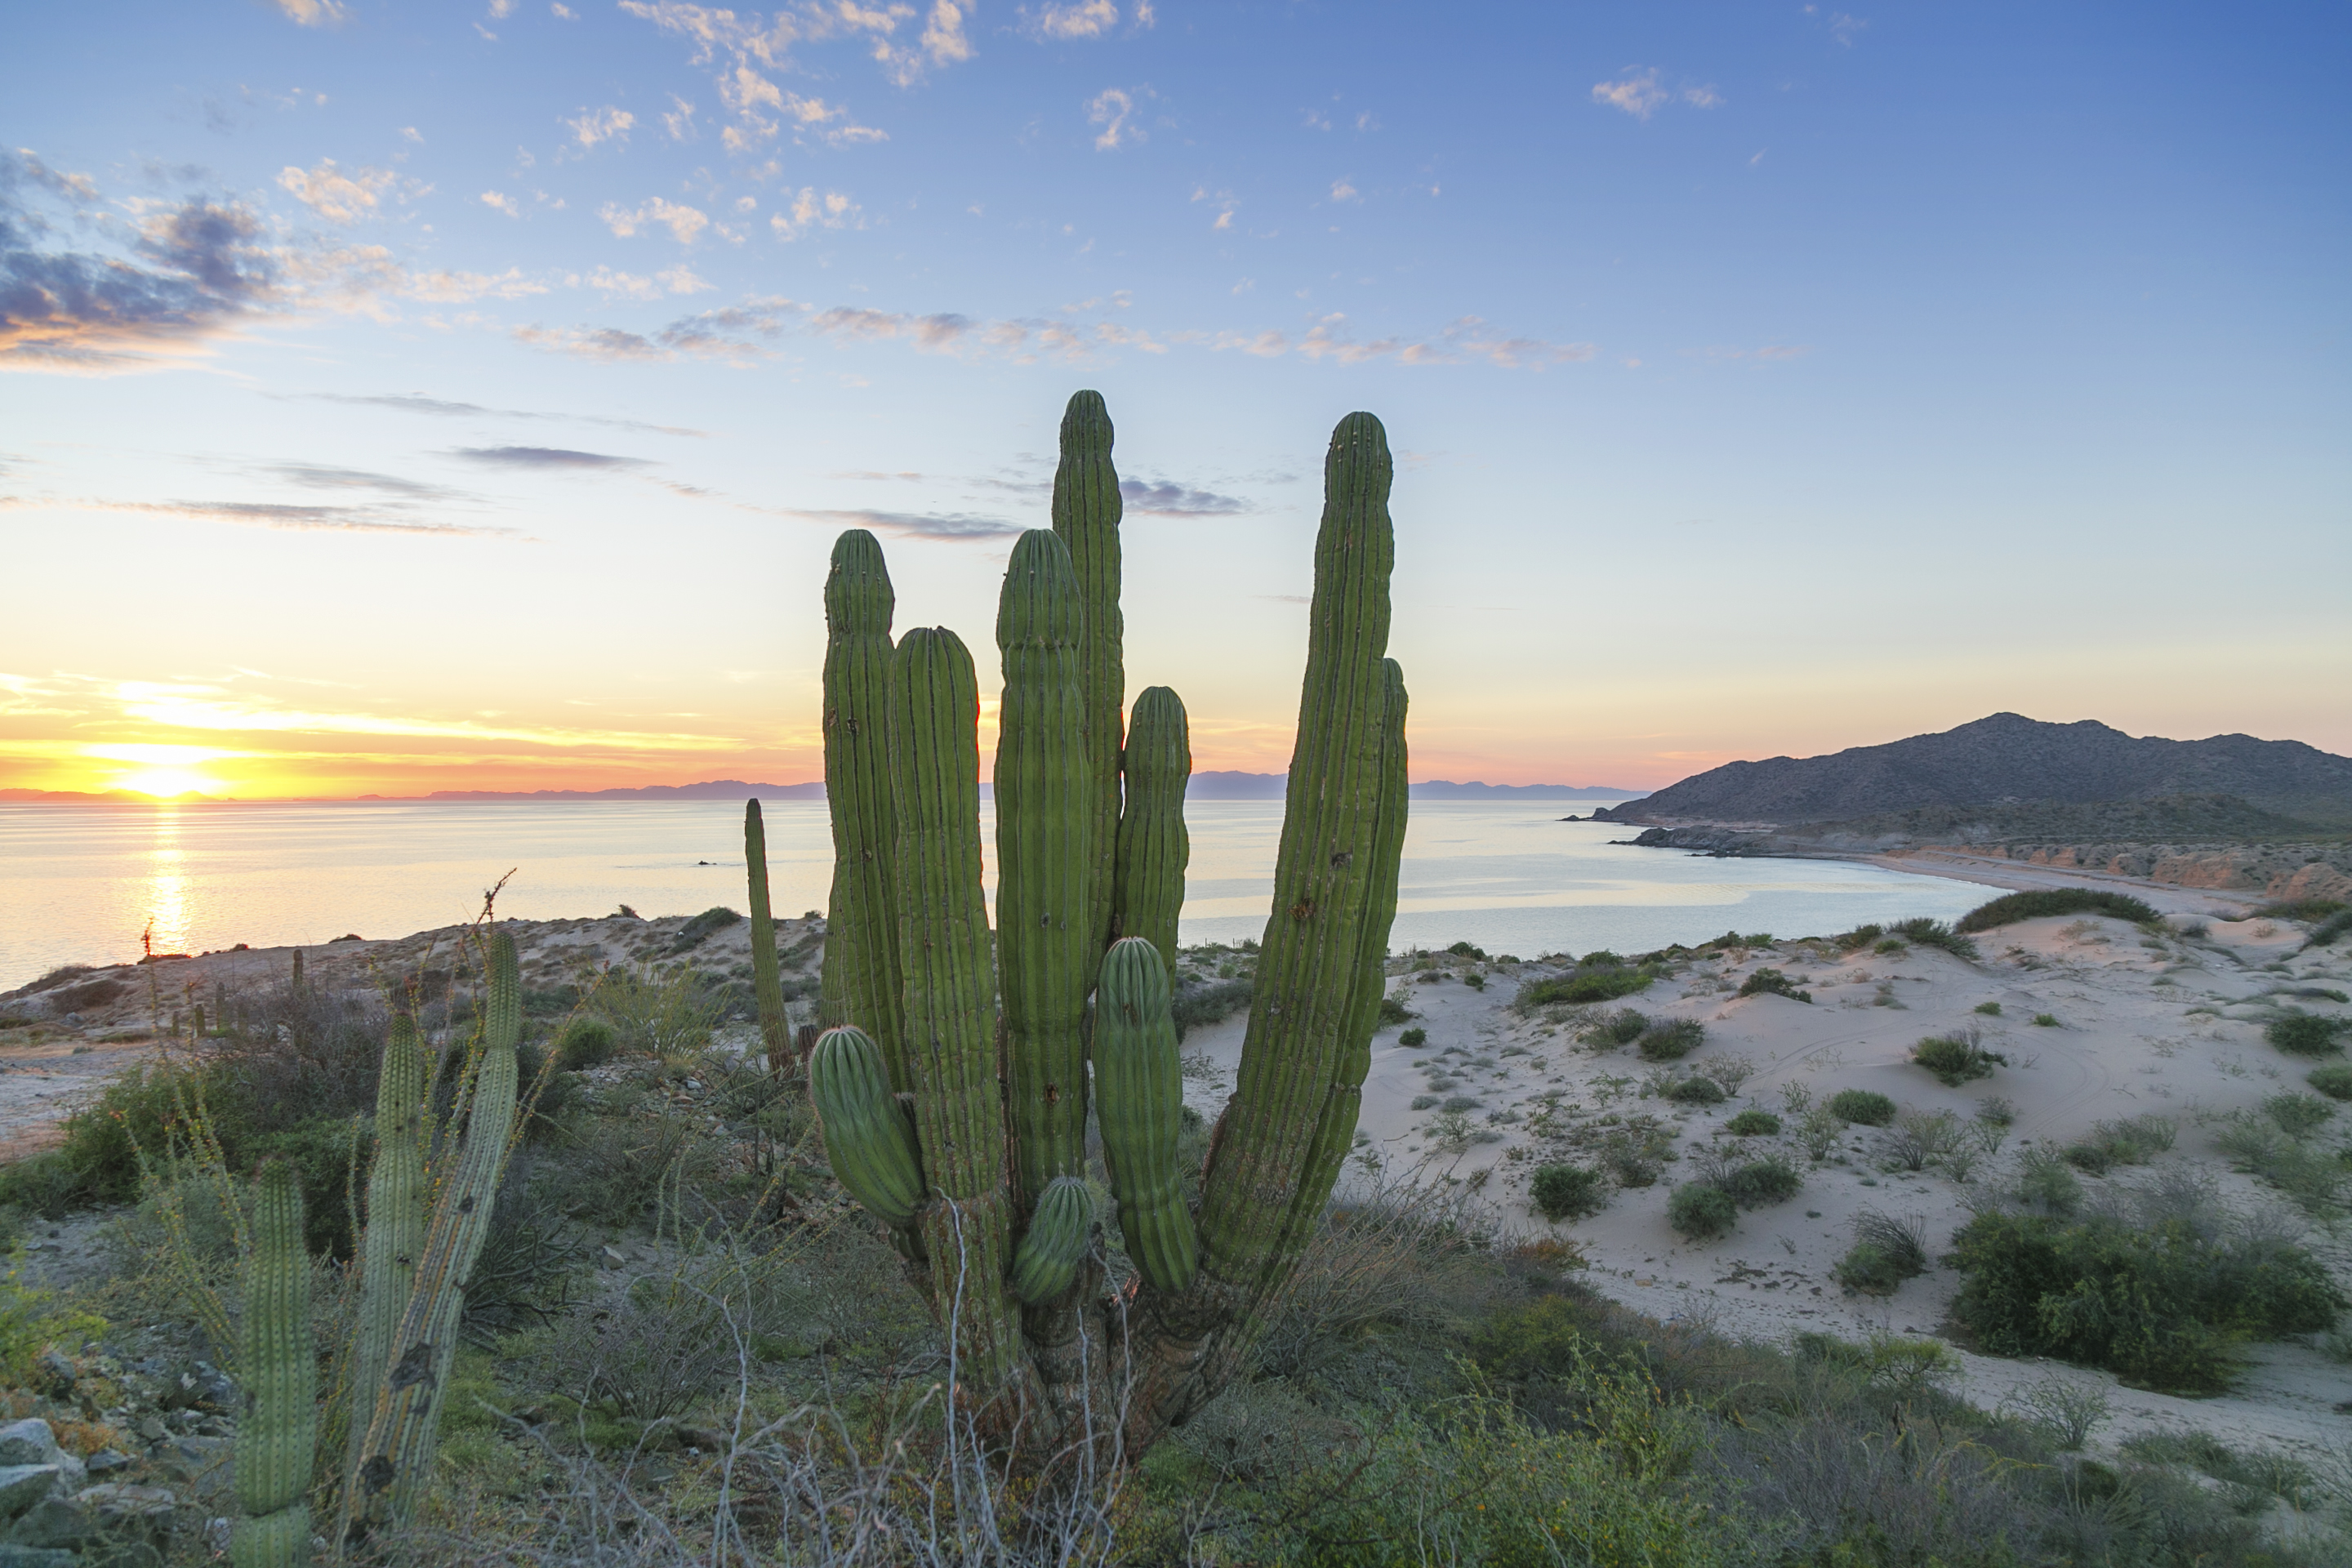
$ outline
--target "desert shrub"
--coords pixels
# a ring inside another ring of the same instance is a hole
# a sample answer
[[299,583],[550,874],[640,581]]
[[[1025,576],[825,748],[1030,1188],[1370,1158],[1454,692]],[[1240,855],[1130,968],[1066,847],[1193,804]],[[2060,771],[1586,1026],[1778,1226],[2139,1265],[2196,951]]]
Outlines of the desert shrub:
[[1884,1249],[1870,1242],[1856,1242],[1832,1268],[1832,1276],[1839,1283],[1864,1294],[1882,1296],[1890,1294],[1908,1277],[1900,1270]]
[[2110,1411],[2110,1403],[2103,1388],[2052,1376],[2018,1394],[2011,1403],[2028,1421],[2048,1432],[2053,1444],[2062,1451],[2079,1451]]
[[1258,1376],[1295,1378],[1344,1354],[1369,1331],[1384,1328],[1426,1334],[1452,1328],[1488,1300],[1496,1286],[1467,1189],[1433,1183],[1391,1182],[1374,1177],[1349,1203],[1334,1205],[1307,1243],[1295,1273],[1268,1310],[1266,1332],[1253,1352],[1253,1370]]
[[1404,1006],[1401,998],[1384,993],[1379,1005],[1376,1027],[1386,1027],[1404,1023],[1417,1016]]
[[2265,1236],[2236,1234],[2188,1217],[2094,1215],[2076,1220],[1989,1212],[1977,1216],[1955,1237],[1953,1260],[1967,1277],[1953,1312],[1993,1354],[2049,1355],[2115,1371],[2128,1379],[2162,1390],[2210,1394],[2227,1386],[2239,1369],[2238,1347],[2247,1341],[2319,1331],[2331,1324],[2346,1302],[2320,1265],[2300,1247]]
[[1842,951],[1852,952],[1873,946],[1884,936],[1884,928],[1875,922],[1858,926],[1832,939]]
[[2265,1098],[2260,1108],[2287,1136],[2301,1139],[2317,1130],[2335,1115],[2336,1108],[2317,1096],[2293,1091],[2286,1091]]
[[2274,902],[2255,910],[2250,919],[2287,920],[2304,923],[2320,922],[2347,910],[2347,906],[2343,900],[2326,899],[2305,899],[2297,900]]
[[505,1333],[556,1320],[570,1303],[572,1280],[588,1257],[589,1242],[562,1212],[568,1198],[538,1155],[522,1152],[511,1160],[495,1198],[484,1247],[465,1290],[463,1331],[474,1344],[488,1345]]
[[1171,998],[1171,1016],[1176,1025],[1180,1040],[1192,1028],[1211,1026],[1249,1006],[1254,992],[1254,981],[1246,976],[1185,986]]
[[2336,1037],[2345,1028],[2345,1022],[2292,1010],[2266,1025],[2263,1037],[2274,1047],[2292,1055],[2322,1056],[2342,1051]]
[[2233,1163],[2277,1187],[2311,1214],[2332,1219],[2344,1182],[2352,1173],[2334,1153],[2286,1135],[2267,1121],[2242,1112],[2231,1117],[2214,1136],[2214,1147]]
[[1607,1203],[1604,1175],[1600,1170],[1571,1164],[1551,1164],[1539,1167],[1532,1177],[1529,1189],[1532,1205],[1537,1213],[1551,1221],[1585,1217],[1601,1210]]
[[1685,1056],[1704,1043],[1705,1026],[1696,1019],[1660,1020],[1649,1026],[1637,1037],[1636,1047],[1641,1058],[1651,1060],[1675,1060]]
[[1586,1004],[1612,1001],[1648,988],[1655,977],[1652,970],[1627,967],[1616,963],[1594,966],[1594,958],[1612,955],[1588,955],[1584,964],[1570,974],[1523,985],[1514,1000],[1514,1007],[1522,1012],[1554,1003]]
[[1822,1105],[1808,1109],[1800,1121],[1797,1135],[1809,1156],[1815,1161],[1824,1160],[1838,1144],[1847,1124],[1843,1118],[1829,1106]]
[[1967,960],[1975,960],[1979,955],[1976,944],[1944,922],[1928,918],[1916,918],[1902,921],[1890,928],[1892,933],[1917,945],[1937,948]]
[[1891,1099],[1874,1091],[1851,1089],[1839,1091],[1827,1101],[1827,1109],[1843,1121],[1875,1127],[1885,1126],[1891,1122],[1896,1113],[1896,1106]]
[[1427,1040],[1426,1029],[1417,1026],[1403,1031],[1399,1037],[1399,1045],[1410,1048],[1417,1048],[1425,1045]]
[[698,946],[710,936],[741,921],[744,917],[725,906],[714,906],[688,920],[677,935],[668,951],[671,955],[682,954]]
[[1746,997],[1762,994],[1775,994],[1811,1004],[1810,993],[1799,989],[1783,972],[1776,968],[1763,967],[1753,972],[1740,986],[1737,995]]
[[737,1371],[742,1347],[782,1333],[806,1311],[805,1293],[772,1265],[736,1258],[722,1253],[698,1258],[633,1281],[596,1313],[575,1313],[560,1321],[548,1358],[558,1392],[583,1406],[602,1406],[640,1422],[683,1415]]
[[1781,1131],[1782,1123],[1778,1116],[1759,1109],[1750,1109],[1736,1114],[1725,1125],[1725,1131],[1740,1136],[1774,1135]]
[[1877,1260],[1876,1267],[1891,1272],[1896,1283],[1926,1272],[1929,1263],[1924,1216],[1916,1215],[1896,1216],[1864,1208],[1854,1218],[1855,1250],[1867,1248]]
[[1911,1059],[1948,1087],[1956,1087],[1972,1080],[1990,1076],[1996,1065],[2006,1065],[2006,1057],[1983,1048],[1974,1029],[1924,1038],[1912,1047]]
[[2015,1187],[2020,1200],[2053,1215],[2071,1215],[2081,1205],[2084,1191],[2065,1155],[2047,1146],[2026,1150],[2020,1155]]
[[2060,1027],[2061,1024],[2057,1016],[2052,1014],[2044,1012],[2036,1014],[2032,1020],[2033,1026],[2042,1027]]
[[618,1048],[618,1036],[613,1026],[604,1018],[585,1014],[568,1019],[555,1036],[551,1048],[560,1066],[566,1070],[577,1070],[600,1066],[612,1059]]
[[1486,952],[1465,940],[1450,944],[1444,951],[1450,955],[1468,958],[1480,962],[1487,962],[1488,956]]
[[2331,916],[2318,925],[2305,943],[2306,947],[2329,945],[2352,931],[2352,910],[2347,910]]
[[706,1047],[724,1012],[723,1005],[707,994],[703,982],[693,971],[681,967],[666,973],[648,967],[639,970],[614,968],[605,972],[588,998],[587,1006],[613,1026],[623,1051],[669,1058]]
[[1990,1126],[2006,1128],[2014,1121],[2016,1111],[2013,1103],[2004,1097],[1993,1096],[1977,1102],[1974,1113],[1977,1121]]
[[1768,1155],[1760,1159],[1742,1163],[1726,1172],[1717,1184],[1741,1207],[1754,1207],[1788,1201],[1802,1188],[1801,1175],[1790,1165],[1778,1155]]
[[1475,1096],[1452,1096],[1445,1100],[1441,1109],[1446,1112],[1465,1113],[1482,1109],[1484,1103]]
[[1698,1182],[1677,1186],[1669,1196],[1668,1214],[1670,1227],[1688,1240],[1702,1241],[1713,1239],[1729,1232],[1736,1224],[1738,1210],[1734,1198],[1718,1187]]
[[2158,919],[2157,911],[2142,900],[2115,892],[2081,889],[2062,889],[2012,893],[1986,902],[1961,918],[1953,929],[1958,934],[1975,933],[2025,921],[2070,914],[2104,915],[2137,924]]
[[1713,1058],[1693,1068],[1696,1075],[1710,1079],[1723,1089],[1727,1095],[1738,1094],[1740,1086],[1757,1071],[1753,1059],[1744,1055],[1729,1054]]
[[2095,1175],[2102,1174],[2116,1165],[2139,1165],[2173,1146],[2179,1129],[2171,1119],[2153,1112],[2136,1118],[2095,1123],[2087,1137],[2067,1147],[2063,1155],[2070,1164]]
[[2352,1100],[2352,1064],[2330,1064],[2315,1068],[2306,1077],[2306,1082],[2320,1093],[2336,1100]]
[[1604,1016],[1586,1026],[1583,1036],[1597,1047],[1621,1047],[1637,1039],[1650,1028],[1650,1020],[1637,1009],[1624,1006]]
[[1665,1091],[1665,1098],[1676,1103],[1701,1105],[1723,1103],[1727,1097],[1722,1088],[1709,1078],[1693,1077],[1675,1084]]
[[2126,1457],[2147,1463],[2173,1465],[2196,1471],[2221,1484],[2241,1512],[2260,1512],[2280,1500],[2300,1512],[2316,1506],[2320,1493],[2317,1476],[2302,1461],[2279,1450],[2240,1451],[2203,1431],[2178,1432],[2146,1431],[2126,1438],[2118,1447]]
[[1463,976],[1464,983],[1475,991],[1484,991],[1486,984],[1485,973],[1477,972],[1471,972]]
[[1976,1005],[1973,1011],[1980,1015],[1998,1016],[2002,1013],[2002,1005],[1998,1001],[1989,1001]]
[[1897,1119],[1889,1151],[1902,1169],[1916,1172],[1925,1169],[1928,1163],[1949,1153],[1959,1144],[1961,1131],[1958,1120],[1948,1112],[1914,1110],[1902,1113]]

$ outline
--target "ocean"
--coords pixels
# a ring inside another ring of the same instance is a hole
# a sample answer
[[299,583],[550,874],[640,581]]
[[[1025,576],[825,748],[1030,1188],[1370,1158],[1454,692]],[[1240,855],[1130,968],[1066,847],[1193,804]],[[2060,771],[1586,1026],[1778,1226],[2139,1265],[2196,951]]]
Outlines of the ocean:
[[[470,919],[487,889],[510,870],[498,910],[525,919],[601,915],[625,902],[647,917],[745,904],[740,803],[626,801],[142,805],[0,805],[0,990],[19,985],[62,963],[116,963],[139,957],[144,937],[157,952],[322,942],[349,933],[383,939]],[[1559,820],[1591,802],[1511,804],[1413,802],[1392,945],[1397,951],[1468,941],[1494,953],[1638,952],[1738,931],[1801,937],[1916,916],[1951,919],[1995,894],[1973,884],[1839,861],[1712,858],[1608,843],[1631,832],[1617,825]],[[1210,800],[1188,805],[1193,848],[1181,931],[1186,942],[1258,937],[1267,918],[1281,803]],[[786,916],[824,908],[830,875],[830,833],[822,802],[765,802],[772,909]],[[983,845],[993,835],[983,802]]]

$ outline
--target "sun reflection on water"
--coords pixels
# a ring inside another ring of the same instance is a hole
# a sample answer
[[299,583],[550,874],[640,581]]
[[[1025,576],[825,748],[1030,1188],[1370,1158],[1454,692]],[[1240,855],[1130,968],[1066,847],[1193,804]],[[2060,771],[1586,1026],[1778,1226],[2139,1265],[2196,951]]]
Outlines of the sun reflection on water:
[[184,866],[184,852],[179,841],[179,814],[174,807],[163,806],[154,812],[152,840],[149,847],[145,893],[152,951],[172,952],[189,951],[191,922],[188,883]]

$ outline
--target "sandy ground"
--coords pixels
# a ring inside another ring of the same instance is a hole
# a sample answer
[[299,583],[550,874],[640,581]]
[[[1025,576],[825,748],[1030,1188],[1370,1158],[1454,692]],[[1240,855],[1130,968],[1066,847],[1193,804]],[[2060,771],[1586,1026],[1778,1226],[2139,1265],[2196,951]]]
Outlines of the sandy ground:
[[[1538,963],[1485,971],[1486,987],[1401,974],[1391,985],[1428,1035],[1423,1048],[1404,1048],[1394,1026],[1377,1037],[1360,1126],[1391,1170],[1415,1166],[1477,1185],[1513,1228],[1574,1241],[1589,1261],[1591,1285],[1659,1319],[1702,1319],[1738,1337],[1783,1342],[1798,1332],[1942,1334],[1960,1277],[1939,1267],[1882,1300],[1849,1292],[1831,1277],[1862,1209],[1921,1217],[1934,1255],[1967,1218],[1965,1184],[1937,1166],[1917,1173],[1893,1169],[1887,1131],[1853,1126],[1830,1161],[1815,1165],[1791,1136],[1731,1138],[1722,1124],[1751,1105],[1783,1114],[1785,1085],[1823,1099],[1848,1087],[1879,1090],[1906,1109],[1948,1110],[1971,1123],[1979,1102],[1998,1095],[2017,1110],[2003,1147],[1970,1173],[1982,1184],[2029,1144],[2072,1142],[2099,1121],[2160,1112],[2180,1125],[2168,1162],[2202,1172],[2236,1208],[2294,1211],[2211,1149],[2215,1121],[2301,1082],[2310,1064],[2282,1056],[2261,1038],[2283,989],[2345,986],[2352,961],[2344,947],[2299,954],[2304,931],[2284,922],[2207,923],[2207,935],[2153,938],[2120,921],[2064,918],[2025,922],[1979,936],[1982,957],[1973,963],[1932,948],[1840,956],[1829,943],[1790,942],[1709,958],[1622,1003],[1654,1017],[1700,1020],[1706,1040],[1672,1076],[1727,1058],[1747,1058],[1754,1072],[1721,1106],[1685,1109],[1645,1091],[1659,1064],[1578,1044],[1573,1025],[1510,1010],[1518,984],[1559,972]],[[2230,1395],[2193,1401],[2122,1388],[2112,1376],[2058,1364],[1964,1354],[1963,1393],[1989,1407],[2052,1379],[2105,1389],[2113,1411],[2097,1442],[2151,1428],[2207,1429],[2234,1443],[2273,1444],[2336,1456],[2351,1434],[2352,1371],[2298,1343],[2259,1346],[2251,1373]],[[1599,1215],[1553,1226],[1528,1208],[1525,1183],[1538,1163],[1575,1157],[1562,1131],[1646,1113],[1675,1132],[1677,1155],[1653,1187],[1617,1190]],[[1686,1244],[1666,1224],[1666,1196],[1710,1146],[1750,1154],[1777,1150],[1807,1175],[1791,1201],[1743,1213],[1733,1233],[1715,1244]],[[2010,1063],[1987,1080],[1948,1089],[1907,1059],[1918,1039],[1974,1026]],[[1215,1072],[1187,1086],[1192,1103],[1213,1117],[1230,1091],[1244,1025],[1232,1020],[1186,1039]],[[1468,1121],[1488,1142],[1443,1148],[1416,1097],[1475,1098]],[[1799,980],[1815,1000],[1734,995],[1744,976],[1768,964]],[[2352,1247],[2315,1227],[2305,1241],[2352,1289]],[[2215,895],[2168,889],[2184,913],[2205,913]],[[2293,996],[2292,1005],[2335,1016],[2348,1010],[2323,998]],[[2148,1179],[2152,1166],[2112,1173],[2108,1184]]]

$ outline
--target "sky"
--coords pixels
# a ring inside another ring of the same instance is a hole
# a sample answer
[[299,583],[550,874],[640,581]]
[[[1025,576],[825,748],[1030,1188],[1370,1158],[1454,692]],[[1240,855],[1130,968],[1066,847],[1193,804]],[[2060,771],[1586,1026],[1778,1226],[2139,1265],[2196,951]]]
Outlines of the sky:
[[898,586],[898,625],[956,627],[994,685],[993,598],[1016,531],[1045,524],[1060,409],[1080,387],[1108,398],[1124,487],[1128,677],[1185,697],[1198,767],[1280,771],[1295,722],[1324,443],[1349,410],[1379,414],[1397,454],[1394,653],[1407,670],[1415,777],[1654,788],[1726,761],[1873,744],[2006,710],[2185,739],[2237,731],[2352,752],[2352,397],[2347,397],[2352,12],[2338,5],[1260,4],[1153,0],[850,0],[735,12],[661,0],[177,0],[11,12],[0,107],[0,785],[276,797],[816,778],[824,563],[842,528],[877,532]]

